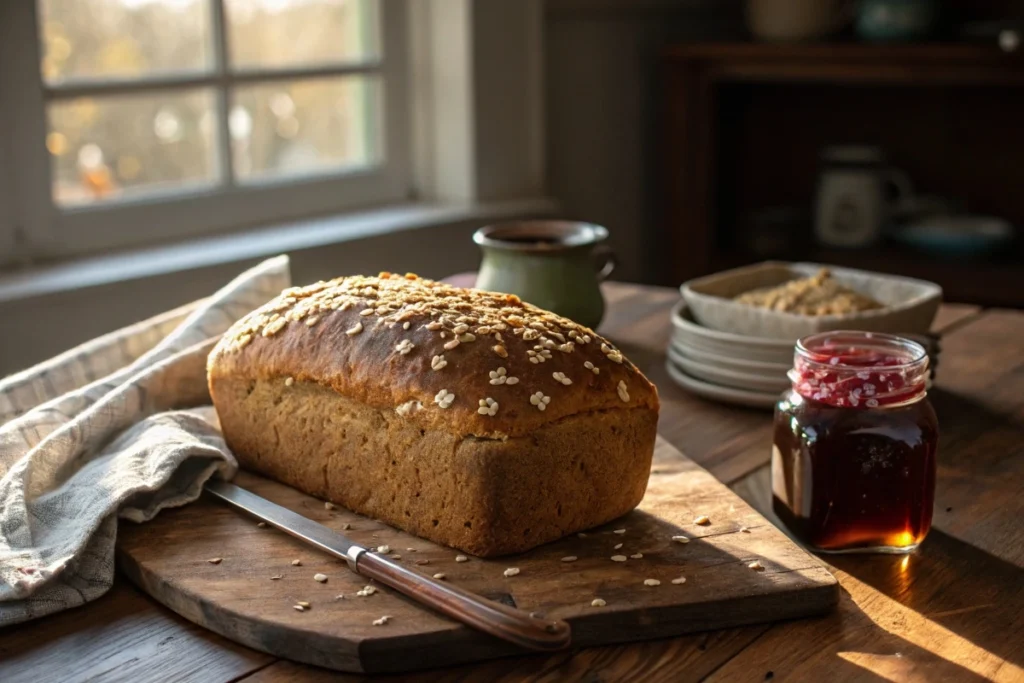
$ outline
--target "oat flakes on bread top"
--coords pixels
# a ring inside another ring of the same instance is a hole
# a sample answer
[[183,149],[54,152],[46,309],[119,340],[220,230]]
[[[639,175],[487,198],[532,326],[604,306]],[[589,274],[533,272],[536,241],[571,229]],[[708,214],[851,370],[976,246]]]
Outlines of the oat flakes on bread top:
[[583,412],[626,408],[659,408],[656,388],[611,344],[590,329],[521,301],[517,296],[461,288],[417,277],[382,273],[376,277],[351,276],[288,290],[236,323],[219,342],[209,359],[210,377],[244,375],[260,379],[291,378],[295,382],[319,382],[346,396],[379,409],[390,409],[428,429],[445,429],[469,435],[503,438],[525,435],[541,426]]
[[736,302],[753,306],[783,312],[814,316],[829,315],[840,315],[881,308],[882,304],[838,283],[827,268],[823,268],[813,276],[792,280],[776,286],[759,288],[741,294],[734,298]]

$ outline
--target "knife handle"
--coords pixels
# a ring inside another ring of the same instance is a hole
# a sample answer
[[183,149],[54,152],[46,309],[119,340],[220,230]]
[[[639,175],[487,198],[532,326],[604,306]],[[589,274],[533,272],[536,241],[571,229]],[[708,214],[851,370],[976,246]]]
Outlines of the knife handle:
[[571,640],[571,627],[564,621],[534,617],[521,610],[486,599],[451,584],[445,584],[399,565],[379,555],[367,552],[360,553],[355,566],[358,572],[446,615],[489,634],[529,649],[549,651],[567,647]]

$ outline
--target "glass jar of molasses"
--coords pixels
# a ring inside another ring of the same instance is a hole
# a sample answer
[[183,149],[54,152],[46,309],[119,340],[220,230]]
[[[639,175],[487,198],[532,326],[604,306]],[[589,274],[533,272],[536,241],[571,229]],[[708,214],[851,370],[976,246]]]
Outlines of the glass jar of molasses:
[[916,548],[930,530],[933,510],[938,426],[934,411],[926,396],[929,360],[925,349],[915,342],[887,334],[837,330],[800,339],[795,348],[794,367],[788,373],[793,386],[776,403],[771,471],[774,511],[796,537],[816,551],[906,553]]

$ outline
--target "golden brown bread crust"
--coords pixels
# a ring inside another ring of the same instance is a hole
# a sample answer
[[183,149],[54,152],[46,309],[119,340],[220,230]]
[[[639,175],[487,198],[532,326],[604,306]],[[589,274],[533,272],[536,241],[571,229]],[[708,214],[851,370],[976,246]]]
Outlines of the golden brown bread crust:
[[646,487],[654,445],[659,404],[656,389],[618,350],[591,330],[505,295],[462,289],[422,279],[383,275],[377,278],[350,277],[289,290],[234,325],[211,353],[208,365],[210,388],[226,440],[242,466],[430,539],[485,556],[517,552],[618,517],[639,504]]
[[[521,301],[513,296],[460,288],[410,276],[350,277],[289,290],[235,324],[212,352],[208,365],[210,377],[285,378],[327,385],[342,395],[383,410],[406,405],[406,417],[422,427],[495,438],[520,436],[573,414],[605,409],[644,407],[657,411],[659,406],[656,388],[608,342],[589,329]],[[446,409],[436,401],[441,390],[455,396]],[[493,415],[481,413],[480,400],[498,403]]]
[[[312,383],[286,385],[282,378],[261,380],[219,378],[212,381],[222,425],[229,446],[243,467],[434,541],[481,556],[493,556],[522,551],[621,516],[640,503],[646,488],[655,438],[657,413],[643,408],[607,410],[574,415],[539,428],[531,435],[500,440],[455,435],[447,430],[420,429],[390,409],[376,409]],[[273,413],[287,418],[268,419]]]

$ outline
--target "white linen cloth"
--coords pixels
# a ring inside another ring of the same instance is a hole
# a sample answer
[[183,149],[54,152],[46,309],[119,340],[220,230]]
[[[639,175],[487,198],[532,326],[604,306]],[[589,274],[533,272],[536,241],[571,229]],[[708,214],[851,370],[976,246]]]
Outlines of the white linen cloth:
[[229,479],[238,467],[221,436],[206,384],[206,358],[215,343],[233,322],[290,286],[289,260],[282,255],[255,266],[209,298],[96,339],[41,364],[0,381],[0,626],[17,623],[83,604],[103,595],[113,584],[115,543],[118,517],[141,523],[153,518],[162,508],[183,505],[198,498],[205,482],[216,473]]

